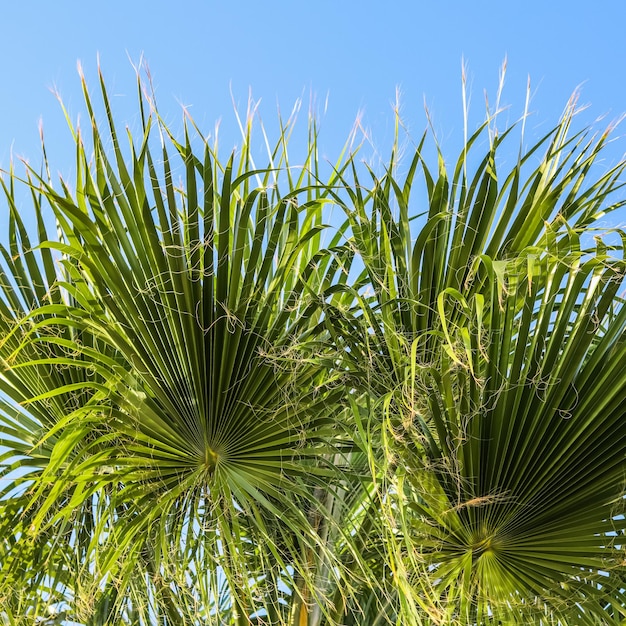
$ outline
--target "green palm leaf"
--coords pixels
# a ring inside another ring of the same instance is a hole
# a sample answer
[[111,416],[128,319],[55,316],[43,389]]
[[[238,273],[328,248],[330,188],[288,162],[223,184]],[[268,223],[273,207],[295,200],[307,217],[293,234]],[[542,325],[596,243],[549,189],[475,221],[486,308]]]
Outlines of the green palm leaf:
[[[40,306],[7,332],[12,376],[18,381],[25,373],[63,365],[74,378],[44,382],[15,398],[30,407],[53,402],[65,407],[66,397],[77,403],[77,410],[47,423],[40,440],[50,448],[50,458],[30,492],[31,532],[41,533],[75,519],[76,507],[102,505],[92,527],[104,540],[92,546],[101,573],[114,577],[117,589],[129,584],[139,566],[156,580],[167,571],[183,573],[191,555],[205,554],[201,567],[217,567],[231,588],[235,614],[246,615],[257,605],[256,574],[300,582],[301,592],[311,599],[318,590],[306,564],[314,550],[333,574],[333,556],[316,546],[317,534],[303,510],[312,496],[312,484],[335,476],[333,466],[317,461],[335,450],[325,443],[332,421],[331,392],[324,391],[324,374],[315,360],[293,359],[293,349],[309,342],[319,350],[320,297],[351,257],[338,247],[333,256],[321,249],[322,211],[327,191],[300,176],[288,179],[285,196],[273,182],[273,170],[250,170],[248,148],[222,166],[208,142],[201,137],[202,157],[195,156],[187,129],[183,143],[176,142],[154,112],[144,118],[144,134],[138,147],[131,142],[128,167],[124,159],[103,82],[102,96],[109,124],[107,141],[113,146],[112,159],[107,155],[88,92],[84,92],[92,124],[92,164],[77,130],[77,189],[56,191],[50,181],[32,174],[36,191],[45,195],[63,232],[64,243],[42,242],[44,259],[60,254],[64,273],[50,277],[69,298]],[[185,610],[171,596],[170,587],[161,587],[162,601],[172,615]],[[278,610],[281,595],[276,589],[260,608]],[[183,168],[184,188],[174,187],[172,169]],[[153,156],[153,127],[161,137],[159,159]],[[59,356],[70,348],[80,355],[80,363]],[[202,595],[208,607],[215,591],[211,584]],[[32,346],[58,352],[41,357]],[[288,156],[272,156],[282,168]],[[262,186],[250,186],[255,176]]]
[[[371,460],[380,478],[379,497],[392,529],[387,536],[389,559],[405,602],[404,622],[420,623],[420,613],[437,623],[483,623],[494,618],[506,623],[618,623],[623,617],[623,556],[614,536],[623,534],[623,478],[626,443],[623,425],[625,393],[623,350],[626,310],[617,295],[624,277],[622,235],[611,249],[599,240],[596,249],[584,249],[583,240],[597,217],[624,204],[610,197],[620,186],[621,165],[588,184],[584,181],[606,137],[596,143],[568,137],[571,110],[546,140],[547,154],[522,185],[522,169],[541,144],[531,148],[505,177],[497,175],[498,152],[508,133],[496,138],[472,179],[468,179],[468,150],[484,129],[471,138],[459,160],[450,184],[441,158],[436,178],[427,168],[420,143],[404,181],[398,181],[391,170],[381,179],[372,173],[373,185],[365,194],[356,174],[346,209],[374,296],[360,299],[360,311],[344,338],[358,385],[370,396],[361,444],[365,450],[383,450]],[[429,209],[417,228],[410,223],[409,194],[418,166],[423,169]],[[359,362],[374,364],[359,374]]]

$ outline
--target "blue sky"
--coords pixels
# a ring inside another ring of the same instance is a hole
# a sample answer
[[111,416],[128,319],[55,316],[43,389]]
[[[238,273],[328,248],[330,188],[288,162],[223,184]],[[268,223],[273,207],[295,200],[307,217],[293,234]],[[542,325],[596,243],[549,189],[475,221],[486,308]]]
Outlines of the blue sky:
[[[610,121],[626,111],[626,49],[623,44],[626,6],[622,0],[555,2],[533,0],[500,2],[448,0],[425,2],[404,0],[372,1],[330,0],[253,2],[133,0],[35,2],[6,2],[2,18],[0,86],[0,167],[7,167],[11,154],[24,156],[38,164],[38,120],[42,118],[54,165],[63,172],[72,162],[71,140],[51,87],[56,86],[74,117],[82,108],[75,62],[80,59],[93,86],[98,53],[119,119],[132,125],[136,110],[134,75],[130,60],[137,61],[143,55],[151,67],[162,115],[169,120],[180,120],[181,103],[188,105],[196,121],[209,133],[218,117],[223,119],[222,147],[230,148],[237,140],[233,124],[231,88],[237,103],[245,108],[249,87],[256,99],[262,99],[261,111],[264,119],[273,119],[277,102],[286,113],[296,98],[314,93],[321,106],[328,96],[328,109],[322,124],[322,144],[329,157],[334,157],[360,110],[375,142],[385,143],[391,136],[393,121],[391,103],[399,86],[404,119],[417,136],[426,126],[422,103],[427,102],[443,147],[450,146],[452,158],[462,137],[461,60],[466,60],[475,123],[483,117],[483,90],[495,97],[501,63],[508,57],[507,78],[503,101],[510,106],[507,119],[516,120],[523,110],[528,75],[532,85],[530,129],[538,135],[556,121],[573,89],[582,84],[581,102],[592,105],[580,118],[586,124],[605,114]],[[626,143],[617,140],[608,155],[617,160],[626,152]]]

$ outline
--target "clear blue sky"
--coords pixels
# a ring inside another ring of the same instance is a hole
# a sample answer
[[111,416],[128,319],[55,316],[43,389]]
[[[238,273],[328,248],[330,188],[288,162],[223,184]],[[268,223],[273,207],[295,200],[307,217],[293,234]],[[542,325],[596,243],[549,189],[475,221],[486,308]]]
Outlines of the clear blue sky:
[[[72,162],[71,144],[60,109],[49,88],[56,86],[74,115],[82,109],[75,62],[80,58],[93,85],[98,53],[120,119],[132,124],[135,110],[134,74],[128,57],[136,62],[142,53],[149,63],[157,86],[160,110],[170,121],[180,118],[180,103],[188,104],[195,119],[208,133],[218,118],[224,118],[223,148],[235,143],[230,88],[243,108],[250,87],[255,98],[261,98],[263,117],[272,119],[277,101],[286,112],[296,98],[312,90],[322,103],[328,94],[328,110],[323,121],[323,144],[329,156],[334,156],[360,109],[375,141],[388,139],[394,122],[390,106],[398,86],[401,90],[404,117],[417,136],[425,128],[424,99],[429,106],[445,149],[447,142],[456,147],[462,136],[461,59],[468,63],[473,110],[478,120],[483,114],[483,89],[495,96],[502,59],[509,57],[504,102],[511,105],[510,120],[516,119],[523,110],[527,77],[532,80],[531,128],[538,127],[537,134],[556,121],[573,89],[582,84],[582,102],[592,105],[582,118],[586,123],[606,114],[610,120],[626,112],[626,52],[623,35],[626,24],[626,1],[608,0],[599,3],[538,0],[489,2],[478,0],[441,0],[436,2],[349,0],[190,1],[136,0],[97,2],[70,0],[5,2],[2,17],[0,88],[0,167],[7,167],[11,152],[39,163],[37,122],[42,117],[54,164],[61,171]],[[615,159],[626,151],[626,141],[615,142]]]

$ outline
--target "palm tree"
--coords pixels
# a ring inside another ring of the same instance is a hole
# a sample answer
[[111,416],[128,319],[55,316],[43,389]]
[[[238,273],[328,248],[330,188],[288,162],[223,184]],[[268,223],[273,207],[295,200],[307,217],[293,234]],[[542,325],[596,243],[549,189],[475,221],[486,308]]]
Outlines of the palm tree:
[[[383,173],[362,170],[348,147],[331,168],[318,163],[316,120],[311,119],[304,163],[294,169],[287,152],[293,121],[280,122],[280,135],[263,169],[253,164],[251,116],[243,124],[243,145],[225,161],[188,117],[180,139],[160,119],[149,84],[138,80],[142,134],[123,147],[101,78],[106,130],[102,130],[83,79],[90,133],[72,127],[76,148],[76,181],[52,181],[46,164],[22,181],[11,170],[3,183],[11,223],[0,288],[1,428],[0,598],[6,623],[155,624],[288,624],[293,626],[482,623],[618,624],[625,619],[623,533],[626,373],[626,311],[618,294],[624,277],[623,233],[598,230],[598,218],[618,208],[624,163],[600,173],[594,165],[608,138],[571,132],[574,102],[553,131],[521,154],[509,172],[499,173],[515,127],[497,135],[491,118],[467,141],[450,178],[440,151],[436,171],[428,168],[424,134],[402,176],[398,142]],[[16,187],[31,189],[37,233],[30,234],[17,208]],[[52,238],[45,213],[51,208],[59,235]],[[422,175],[423,198],[416,198],[417,175]],[[485,137],[489,144],[479,160],[474,157]]]

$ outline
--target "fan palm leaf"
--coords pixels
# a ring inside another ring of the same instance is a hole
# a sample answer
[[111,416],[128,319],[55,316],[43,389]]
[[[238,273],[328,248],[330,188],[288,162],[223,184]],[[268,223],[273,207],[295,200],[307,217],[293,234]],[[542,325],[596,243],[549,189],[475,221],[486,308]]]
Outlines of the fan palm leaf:
[[[344,204],[372,294],[359,293],[359,306],[342,339],[350,348],[346,359],[368,401],[353,411],[361,424],[360,447],[369,451],[374,474],[379,474],[379,499],[391,525],[386,539],[391,567],[404,602],[404,623],[464,623],[618,623],[623,617],[623,553],[613,536],[623,534],[622,502],[625,452],[623,351],[626,311],[618,294],[624,278],[623,233],[603,234],[613,243],[588,247],[593,225],[600,216],[623,205],[614,195],[624,164],[586,181],[607,136],[589,140],[582,134],[568,135],[575,109],[571,106],[556,129],[522,155],[510,173],[498,175],[498,155],[511,130],[494,137],[476,172],[469,176],[469,150],[489,125],[472,136],[457,163],[450,183],[442,157],[435,176],[422,158],[424,139],[419,145],[403,181],[391,169],[366,189],[354,171],[353,183],[344,178],[351,200]],[[421,218],[409,211],[411,186],[421,167],[428,206]],[[523,180],[523,170],[544,143],[548,147],[538,166]]]
[[[339,450],[325,443],[333,420],[332,397],[338,390],[326,390],[324,373],[313,359],[294,358],[294,347],[309,343],[319,350],[320,295],[347,273],[351,255],[340,246],[341,232],[325,251],[321,243],[323,206],[328,192],[315,181],[315,144],[301,173],[277,180],[277,168],[288,168],[284,135],[271,156],[273,169],[252,170],[248,125],[238,163],[233,156],[222,166],[209,142],[200,136],[201,157],[196,156],[188,123],[180,144],[161,122],[155,108],[146,114],[142,100],[143,136],[125,161],[103,81],[101,93],[108,124],[109,157],[86,86],[85,97],[91,123],[92,162],[77,129],[77,180],[74,192],[63,180],[58,192],[49,179],[31,173],[32,185],[51,205],[64,238],[57,244],[41,234],[43,258],[59,255],[63,272],[48,277],[68,298],[42,303],[6,329],[11,376],[19,380],[22,373],[61,364],[78,379],[46,381],[13,398],[30,408],[71,397],[78,409],[47,424],[39,439],[51,448],[50,458],[28,495],[32,534],[75,519],[76,508],[96,499],[101,514],[91,528],[96,570],[115,579],[116,588],[130,585],[138,566],[147,572],[153,591],[172,615],[183,615],[185,600],[174,591],[189,574],[189,560],[204,555],[193,571],[217,569],[230,585],[234,615],[242,619],[259,608],[257,587],[264,578],[272,592],[260,606],[265,611],[280,610],[280,581],[299,580],[293,592],[313,600],[319,589],[307,565],[312,555],[325,561],[329,576],[336,572],[332,554],[317,545],[318,536],[310,521],[314,484],[328,484],[338,473],[323,457]],[[61,352],[72,348],[82,359],[74,362],[65,355],[32,353],[41,340]],[[199,596],[208,608],[215,596],[216,579]],[[33,425],[18,434],[23,442],[38,443]],[[173,182],[173,169],[182,168],[184,183],[180,189]],[[156,584],[166,571],[176,573],[170,585]],[[58,337],[57,328],[67,329],[70,338]]]

